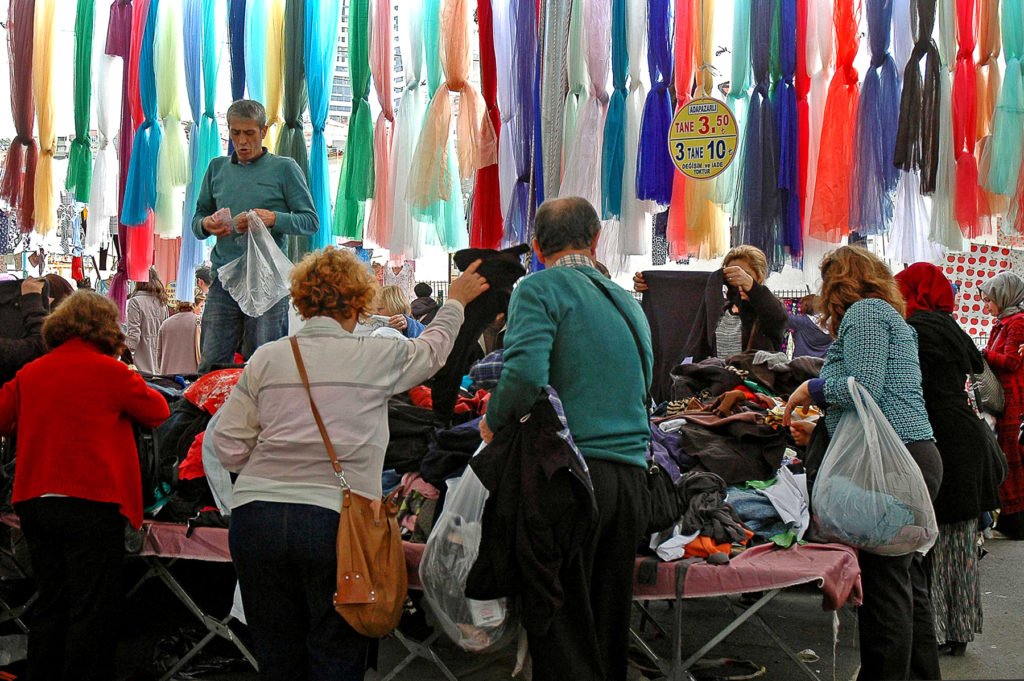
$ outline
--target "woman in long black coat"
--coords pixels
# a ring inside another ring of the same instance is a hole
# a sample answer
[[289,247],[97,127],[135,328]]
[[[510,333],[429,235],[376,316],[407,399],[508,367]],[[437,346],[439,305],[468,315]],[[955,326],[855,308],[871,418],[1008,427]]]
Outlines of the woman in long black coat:
[[907,305],[907,322],[917,331],[924,400],[943,464],[943,479],[934,505],[939,526],[939,538],[931,553],[931,590],[937,640],[951,653],[961,656],[976,633],[981,633],[982,617],[978,564],[978,519],[982,513],[999,507],[998,487],[1005,472],[1005,462],[993,432],[971,407],[965,387],[968,374],[981,372],[984,364],[979,350],[952,317],[954,298],[952,286],[938,267],[927,263],[916,263],[896,276]]

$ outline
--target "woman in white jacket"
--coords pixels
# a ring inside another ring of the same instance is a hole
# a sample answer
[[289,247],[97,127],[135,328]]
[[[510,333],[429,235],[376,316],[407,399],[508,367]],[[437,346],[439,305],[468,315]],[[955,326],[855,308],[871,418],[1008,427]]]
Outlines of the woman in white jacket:
[[[238,474],[232,497],[230,544],[248,623],[253,635],[261,679],[363,679],[369,640],[357,633],[332,607],[336,576],[335,546],[342,497],[339,485],[311,410],[288,337],[257,348],[207,436],[225,469]],[[421,384],[444,365],[463,321],[464,307],[488,287],[473,265],[451,285],[448,300],[419,338],[407,340],[358,336],[353,333],[379,291],[375,279],[352,254],[329,247],[309,255],[292,270],[291,297],[306,325],[296,334],[312,392],[352,493],[379,499],[383,461],[388,442],[387,398]]]
[[156,374],[159,370],[158,350],[159,346],[159,331],[161,324],[169,317],[168,304],[168,295],[155,269],[150,267],[148,281],[138,283],[134,293],[127,301],[125,323],[126,346],[132,354],[136,368],[143,373]]

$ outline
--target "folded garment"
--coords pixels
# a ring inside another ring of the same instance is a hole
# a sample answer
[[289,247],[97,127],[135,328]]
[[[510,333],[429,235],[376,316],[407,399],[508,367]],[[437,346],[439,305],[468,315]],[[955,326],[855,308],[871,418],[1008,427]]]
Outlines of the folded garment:
[[766,540],[777,534],[787,531],[788,527],[769,498],[757,489],[745,489],[738,487],[729,487],[727,501],[733,508],[744,525],[756,535]]
[[651,428],[651,454],[655,463],[669,474],[673,481],[677,480],[683,472],[689,471],[693,467],[695,460],[684,452],[681,447],[681,437],[676,433],[664,432],[652,423]]
[[683,513],[679,526],[680,533],[687,534],[698,533],[719,543],[746,542],[748,534],[734,509],[726,503],[727,488],[724,480],[713,473],[693,471],[683,475],[675,482],[676,491]]
[[756,365],[766,364],[770,370],[775,371],[782,369],[788,370],[788,366],[790,359],[786,353],[780,352],[756,351],[753,362]]
[[420,464],[420,474],[425,481],[436,487],[441,488],[447,479],[462,475],[470,459],[482,443],[479,428],[480,418],[475,419],[451,428],[435,431],[431,436],[427,451]]
[[686,415],[686,423],[679,428],[681,449],[697,460],[697,468],[718,474],[730,485],[741,484],[748,480],[766,479],[775,474],[781,464],[786,447],[787,435],[785,431],[778,431],[766,424],[764,414],[757,412],[745,412],[722,418],[713,414],[699,413]]

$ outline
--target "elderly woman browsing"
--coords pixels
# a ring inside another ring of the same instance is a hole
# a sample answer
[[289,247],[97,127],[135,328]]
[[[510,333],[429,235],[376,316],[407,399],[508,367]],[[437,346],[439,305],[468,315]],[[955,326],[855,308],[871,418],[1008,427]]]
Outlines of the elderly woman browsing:
[[[369,640],[356,632],[331,606],[336,585],[336,542],[342,498],[340,486],[312,413],[289,338],[265,344],[255,352],[210,433],[215,451],[227,470],[239,473],[233,494],[230,547],[239,578],[244,608],[253,636],[261,679],[363,679]],[[350,253],[328,247],[307,256],[291,273],[291,299],[306,324],[296,337],[311,389],[352,492],[372,499],[381,497],[383,459],[388,440],[387,399],[424,381],[442,368],[463,322],[465,306],[489,287],[473,265],[450,286],[449,298],[420,337],[404,341],[353,335],[360,318],[368,314],[379,289],[373,277]]]

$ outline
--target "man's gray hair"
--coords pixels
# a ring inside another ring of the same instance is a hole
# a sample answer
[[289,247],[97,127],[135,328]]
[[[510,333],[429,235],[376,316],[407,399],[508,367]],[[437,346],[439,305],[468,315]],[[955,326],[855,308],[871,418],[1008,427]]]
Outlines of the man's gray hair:
[[267,122],[267,115],[265,107],[259,101],[242,99],[234,102],[230,105],[226,113],[226,119],[230,125],[231,119],[244,120],[250,120],[254,121],[261,127],[265,127]]
[[590,248],[601,227],[600,220],[596,211],[589,201],[581,197],[567,197],[545,201],[538,209],[535,218],[535,238],[543,255],[548,256],[567,250],[584,250]]

